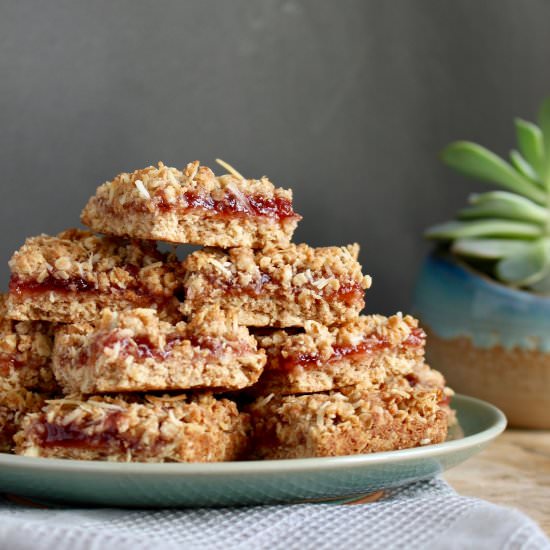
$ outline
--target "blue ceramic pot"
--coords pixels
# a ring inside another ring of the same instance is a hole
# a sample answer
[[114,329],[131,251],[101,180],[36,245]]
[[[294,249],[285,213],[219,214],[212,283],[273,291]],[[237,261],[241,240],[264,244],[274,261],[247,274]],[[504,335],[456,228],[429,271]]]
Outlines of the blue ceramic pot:
[[415,289],[413,310],[428,334],[427,359],[431,366],[442,372],[455,391],[484,399],[494,403],[506,413],[511,425],[536,428],[550,428],[550,298],[504,286],[478,273],[451,257],[434,254],[426,259]]

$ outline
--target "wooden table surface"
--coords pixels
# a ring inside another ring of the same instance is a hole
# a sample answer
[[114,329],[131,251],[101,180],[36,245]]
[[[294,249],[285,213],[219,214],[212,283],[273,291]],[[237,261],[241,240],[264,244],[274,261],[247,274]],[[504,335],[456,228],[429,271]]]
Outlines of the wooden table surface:
[[514,507],[522,511],[536,521],[550,537],[550,431],[507,430],[482,453],[446,473],[444,477],[460,494],[479,497],[494,503]]

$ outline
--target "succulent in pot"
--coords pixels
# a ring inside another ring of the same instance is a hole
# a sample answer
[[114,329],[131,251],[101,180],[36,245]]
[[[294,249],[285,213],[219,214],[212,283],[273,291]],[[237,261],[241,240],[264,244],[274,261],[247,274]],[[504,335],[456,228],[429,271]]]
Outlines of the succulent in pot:
[[414,310],[428,332],[427,356],[433,367],[441,371],[455,390],[491,401],[505,411],[512,426],[550,429],[550,97],[542,103],[537,125],[520,119],[515,121],[519,149],[511,151],[509,162],[476,143],[464,141],[454,142],[444,149],[441,159],[450,167],[468,176],[495,184],[502,188],[470,196],[468,206],[458,212],[457,219],[428,228],[425,236],[438,242],[435,251],[425,261],[415,289]]

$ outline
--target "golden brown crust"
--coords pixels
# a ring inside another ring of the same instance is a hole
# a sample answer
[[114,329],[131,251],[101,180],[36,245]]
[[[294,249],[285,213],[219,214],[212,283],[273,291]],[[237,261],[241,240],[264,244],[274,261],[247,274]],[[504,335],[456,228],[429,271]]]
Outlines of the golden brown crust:
[[312,321],[306,322],[303,333],[294,334],[283,331],[277,331],[257,337],[259,346],[267,351],[267,365],[259,381],[250,391],[257,395],[266,395],[270,393],[291,394],[321,392],[354,385],[367,387],[379,384],[391,376],[408,375],[423,361],[425,340],[423,331],[418,327],[418,321],[410,316],[398,314],[388,318],[380,315],[362,316],[340,327],[329,328]]
[[58,388],[51,367],[51,355],[53,339],[53,328],[49,323],[30,321],[14,321],[6,318],[5,295],[0,295],[0,377],[7,379],[16,387],[45,392],[53,392]]
[[96,236],[89,232],[73,229],[60,233],[56,238],[44,235],[29,238],[10,260],[12,276],[7,306],[9,318],[21,320],[44,320],[58,322],[76,322],[94,319],[102,308],[123,309],[130,307],[155,307],[165,312],[175,312],[178,303],[174,296],[179,284],[174,272],[176,265],[174,257],[160,253],[152,243],[134,241],[130,242],[116,238]]
[[93,460],[152,462],[209,462],[239,459],[245,451],[248,443],[249,419],[246,414],[239,413],[235,404],[227,399],[217,399],[208,394],[191,396],[130,398],[114,397],[92,397],[86,400],[76,397],[72,397],[48,402],[41,413],[30,414],[25,417],[21,429],[15,436],[17,455]]
[[279,396],[272,394],[256,400],[250,408],[254,433],[253,440],[253,456],[257,458],[276,459],[334,456],[395,450],[441,442],[446,438],[448,423],[448,414],[444,404],[445,395],[441,388],[419,385],[413,386],[407,379],[400,377],[375,389],[365,389],[357,387],[344,388],[336,391],[303,395]]
[[370,277],[362,275],[361,266],[357,260],[359,249],[357,244],[343,247],[312,248],[305,244],[291,244],[283,249],[272,248],[256,251],[246,248],[236,248],[226,251],[215,249],[203,249],[189,255],[183,263],[185,274],[184,285],[187,295],[182,311],[187,315],[193,315],[206,306],[216,305],[227,311],[234,311],[240,323],[249,326],[266,326],[279,327],[302,326],[309,320],[314,320],[327,326],[344,323],[355,318],[364,306],[364,290],[370,287]]
[[66,393],[82,393],[127,392],[161,390],[181,390],[195,388],[214,388],[225,391],[241,389],[256,383],[265,363],[265,353],[257,348],[256,342],[245,327],[240,326],[228,319],[218,310],[205,311],[189,323],[181,322],[175,325],[160,320],[155,311],[150,309],[136,309],[120,313],[104,310],[100,319],[94,324],[69,326],[61,329],[56,333],[53,357],[53,368],[56,376]]
[[[186,243],[225,248],[239,246],[262,248],[268,244],[287,245],[301,217],[292,212],[292,191],[274,187],[268,179],[249,180],[230,174],[216,177],[212,170],[196,161],[188,164],[184,171],[169,167],[160,162],[157,167],[152,166],[129,173],[122,173],[99,187],[82,212],[82,222],[98,232],[136,238],[161,240],[176,243]],[[283,211],[276,210],[283,203]]]

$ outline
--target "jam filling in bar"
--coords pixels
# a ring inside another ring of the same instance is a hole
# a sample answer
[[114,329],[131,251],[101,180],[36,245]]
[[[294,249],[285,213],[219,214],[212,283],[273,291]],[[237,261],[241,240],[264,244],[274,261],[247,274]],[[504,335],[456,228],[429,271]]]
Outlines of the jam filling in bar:
[[129,237],[225,248],[238,246],[261,248],[269,244],[280,246],[288,244],[301,217],[292,210],[292,190],[277,188],[266,178],[248,180],[224,163],[231,173],[217,177],[211,169],[196,161],[188,164],[183,171],[159,163],[157,167],[152,166],[129,173],[122,173],[99,187],[82,212],[82,222],[97,232]]
[[49,323],[36,321],[16,321],[6,318],[6,295],[0,295],[0,378],[9,379],[15,386],[44,392],[53,392],[58,388],[51,367],[51,356],[53,341],[53,328]]
[[173,257],[159,252],[153,243],[142,241],[127,241],[117,238],[96,236],[89,232],[71,228],[54,237],[44,235],[29,238],[10,260],[11,275],[7,305],[7,311],[10,318],[21,320],[40,320],[65,323],[89,321],[97,318],[99,312],[106,307],[119,310],[135,307],[153,307],[167,315],[174,314],[179,306],[174,294],[179,285],[174,269],[178,266]]
[[235,403],[227,399],[217,399],[209,394],[198,395],[127,397],[91,397],[85,400],[75,397],[49,401],[41,412],[27,415],[15,437],[17,454],[28,456],[94,460],[149,462],[207,462],[236,460],[242,457],[247,448],[249,431],[249,419],[247,414],[239,413]]
[[404,377],[399,377],[376,388],[350,387],[324,393],[281,396],[273,393],[258,399],[250,406],[253,428],[253,458],[276,459],[335,456],[395,450],[442,442],[446,439],[450,419],[449,414],[447,389],[413,382]]
[[294,334],[281,330],[257,336],[259,346],[267,351],[267,362],[265,370],[258,383],[250,390],[265,395],[270,393],[291,394],[321,392],[353,385],[372,386],[381,383],[390,376],[411,374],[418,365],[423,363],[425,339],[425,334],[414,317],[397,314],[388,318],[380,315],[362,316],[339,327],[328,328],[314,321],[307,321],[304,326],[305,332]]
[[364,291],[370,286],[371,278],[363,275],[358,260],[359,246],[312,248],[305,244],[290,244],[284,249],[270,248],[258,252],[248,248],[236,248],[225,251],[209,248],[193,252],[183,261],[185,300],[182,311],[187,315],[192,315],[204,307],[214,305],[226,310],[234,310],[240,325],[282,327],[303,326],[308,320],[313,319],[324,325],[342,324],[355,318],[364,306]]
[[120,313],[104,310],[100,319],[94,324],[71,325],[57,330],[53,354],[53,369],[58,380],[66,393],[90,394],[94,393],[189,389],[194,388],[214,388],[220,391],[237,390],[254,384],[262,372],[266,359],[264,350],[257,350],[256,341],[246,327],[239,326],[219,310],[205,310],[193,318],[189,323],[181,322],[173,324],[161,320],[153,309],[135,309]]

